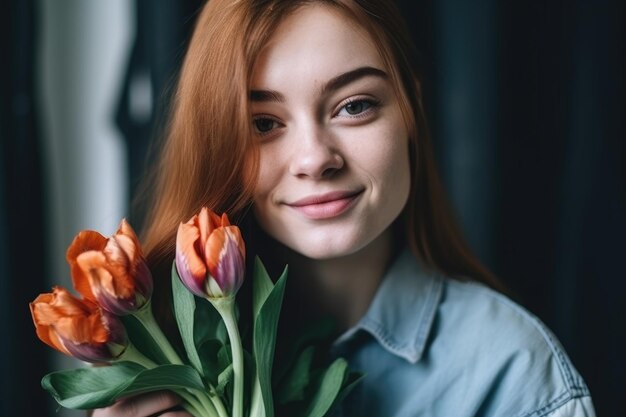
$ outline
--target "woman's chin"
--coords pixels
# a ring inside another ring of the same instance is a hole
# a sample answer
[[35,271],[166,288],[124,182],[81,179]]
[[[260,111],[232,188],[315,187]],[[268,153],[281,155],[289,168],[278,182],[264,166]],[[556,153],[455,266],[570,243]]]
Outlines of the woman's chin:
[[288,247],[293,251],[307,258],[314,260],[330,260],[345,257],[354,254],[358,252],[370,243],[370,239],[362,239],[333,236],[331,237],[320,237],[309,239],[300,239],[297,241],[286,242]]

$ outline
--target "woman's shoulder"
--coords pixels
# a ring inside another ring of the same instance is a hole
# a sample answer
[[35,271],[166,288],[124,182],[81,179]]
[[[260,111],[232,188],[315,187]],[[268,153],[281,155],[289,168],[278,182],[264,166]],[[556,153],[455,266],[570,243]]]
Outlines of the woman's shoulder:
[[[443,322],[442,325],[452,327],[450,330],[459,335],[465,335],[468,339],[473,341],[477,348],[499,348],[503,351],[514,350],[512,351],[525,350],[565,359],[564,349],[555,336],[538,317],[508,297],[480,283],[445,278],[439,308],[440,318]],[[564,360],[560,363],[565,367],[571,367],[569,360]],[[490,346],[483,346],[488,342]]]
[[[528,410],[517,415],[547,415],[573,402],[583,399],[590,402],[588,388],[568,357],[558,339],[539,318],[509,298],[479,283],[445,279],[444,283],[431,345],[428,350],[435,356],[440,352],[449,352],[448,359],[453,358],[450,366],[464,373],[475,373],[470,379],[490,391],[489,395],[503,398],[518,404],[508,404],[509,409]],[[499,401],[493,401],[494,407]]]
[[543,416],[594,416],[588,388],[571,363],[557,339],[539,319],[508,298],[478,283],[454,280],[420,264],[408,251],[397,258],[381,284],[367,313],[358,324],[339,338],[334,345],[336,353],[347,358],[354,368],[365,372],[366,377],[351,396],[346,406],[347,415],[394,416],[455,416],[459,417],[492,416],[538,417]]

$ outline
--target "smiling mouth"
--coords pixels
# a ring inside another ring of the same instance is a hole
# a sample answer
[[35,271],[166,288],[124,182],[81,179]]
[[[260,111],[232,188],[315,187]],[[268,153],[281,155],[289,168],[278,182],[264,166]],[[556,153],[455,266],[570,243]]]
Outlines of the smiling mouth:
[[328,193],[320,195],[307,197],[288,204],[287,205],[307,218],[315,220],[328,219],[339,216],[349,210],[355,203],[361,195],[364,190],[356,191],[340,191]]

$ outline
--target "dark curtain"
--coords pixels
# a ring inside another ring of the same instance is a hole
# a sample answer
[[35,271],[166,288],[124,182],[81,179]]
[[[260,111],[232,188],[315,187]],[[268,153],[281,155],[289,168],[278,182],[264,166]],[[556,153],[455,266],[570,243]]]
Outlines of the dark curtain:
[[[403,2],[411,17],[427,12],[429,32],[425,37],[416,29],[417,41],[430,58],[429,79],[434,84],[427,99],[442,175],[469,241],[480,259],[509,287],[515,299],[541,318],[556,334],[590,387],[599,416],[623,416],[626,403],[626,323],[626,275],[622,260],[626,251],[625,150],[626,134],[624,124],[626,90],[624,65],[625,15],[624,1],[590,1],[464,2],[456,0],[435,0],[418,5]],[[416,17],[416,24],[423,23],[424,17]]]
[[41,172],[40,146],[37,127],[37,108],[34,91],[34,64],[36,25],[34,0],[23,0],[19,2],[3,2],[0,6],[0,40],[3,63],[0,67],[0,288],[0,333],[2,340],[0,344],[0,416],[45,416],[50,408],[49,396],[40,388],[40,381],[47,366],[47,357],[42,356],[42,349],[36,337],[27,304],[40,292],[44,292],[44,244],[45,238],[43,196]]
[[626,347],[626,274],[621,260],[626,252],[624,237],[626,230],[625,174],[624,170],[626,133],[624,126],[625,105],[624,60],[624,1],[514,3],[501,10],[500,78],[499,151],[499,183],[496,269],[515,289],[523,303],[542,318],[554,330],[590,387],[599,415],[623,416],[626,396],[626,362],[623,357]]

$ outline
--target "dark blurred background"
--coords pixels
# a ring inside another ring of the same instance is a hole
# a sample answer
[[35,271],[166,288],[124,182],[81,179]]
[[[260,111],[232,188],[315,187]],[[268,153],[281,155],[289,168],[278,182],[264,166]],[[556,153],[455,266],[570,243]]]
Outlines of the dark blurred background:
[[[424,68],[426,103],[444,181],[469,240],[479,257],[503,280],[517,300],[542,319],[555,332],[590,387],[599,416],[626,416],[626,250],[625,95],[625,4],[619,0],[574,1],[466,2],[455,0],[399,0],[421,54]],[[130,199],[147,164],[147,149],[157,134],[200,0],[111,0],[106,2],[13,0],[0,3],[1,56],[0,75],[0,345],[0,416],[78,415],[57,410],[39,385],[40,378],[63,361],[35,338],[27,303],[68,276],[63,254],[74,234],[87,227],[111,234],[122,216],[130,216],[135,225],[141,224],[141,212],[131,210]]]

